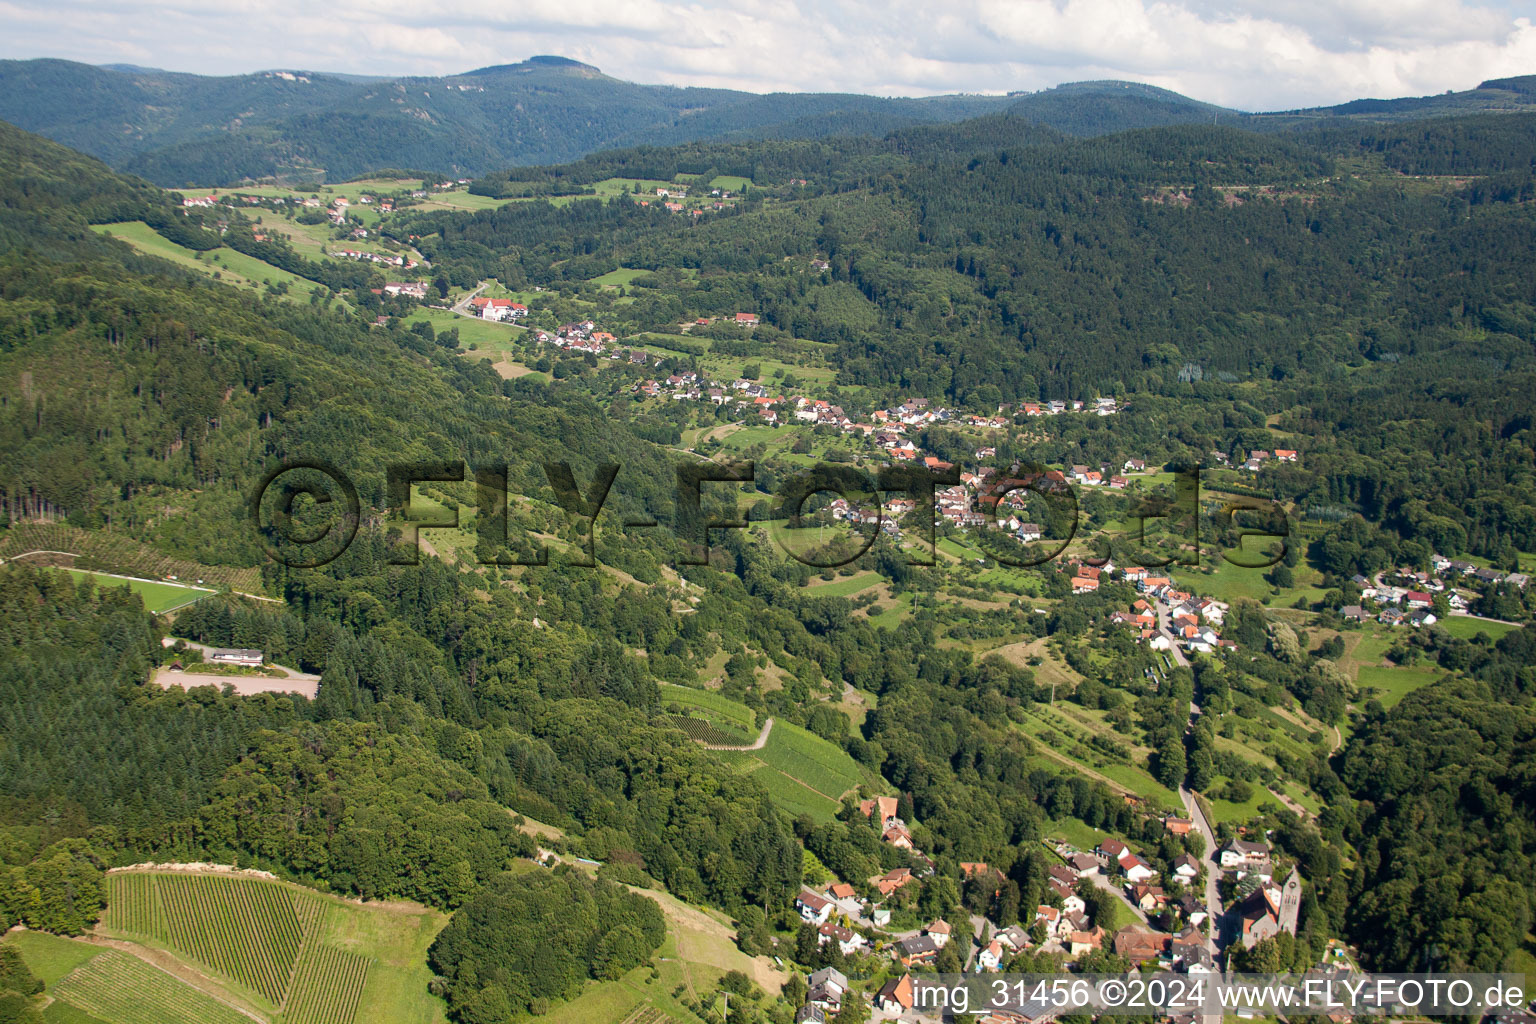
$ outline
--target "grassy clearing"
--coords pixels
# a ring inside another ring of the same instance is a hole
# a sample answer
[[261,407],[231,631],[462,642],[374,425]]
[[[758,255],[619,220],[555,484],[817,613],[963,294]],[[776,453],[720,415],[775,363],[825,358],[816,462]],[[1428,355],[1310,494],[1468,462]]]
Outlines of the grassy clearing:
[[1356,677],[1356,682],[1365,700],[1367,688],[1374,691],[1373,695],[1386,707],[1393,707],[1412,692],[1437,680],[1443,673],[1435,666],[1361,666]]
[[11,933],[3,940],[18,949],[31,972],[50,987],[77,968],[104,951],[102,947],[46,933],[22,930]]
[[1453,637],[1469,640],[1474,638],[1479,633],[1486,633],[1492,640],[1497,640],[1520,627],[1506,623],[1481,619],[1469,616],[1448,616],[1439,620],[1435,625]]
[[764,748],[753,752],[769,765],[793,777],[812,789],[835,800],[859,785],[863,777],[857,765],[845,751],[828,741],[798,726],[778,720]]
[[433,194],[430,199],[420,200],[413,209],[420,210],[441,209],[475,211],[499,208],[514,200],[477,195],[464,191],[455,190]]
[[647,270],[621,267],[615,270],[591,279],[589,283],[611,288],[627,286],[637,278],[651,272]]
[[154,614],[161,614],[188,606],[212,594],[212,589],[202,589],[165,582],[137,579],[127,579],[103,573],[74,569],[64,569],[77,578],[89,578],[99,587],[126,587],[141,597],[147,610]]
[[715,692],[667,683],[662,683],[661,690],[663,703],[676,703],[696,709],[702,714],[724,720],[744,729],[756,730],[755,717],[750,709]]
[[[909,591],[895,596],[889,600],[884,599],[870,606],[867,610],[870,623],[874,628],[897,629],[903,620],[911,615],[914,596]],[[874,611],[878,606],[879,612]]]
[[268,283],[275,285],[286,283],[289,287],[288,298],[307,300],[309,294],[323,287],[265,262],[227,248],[213,250],[200,256],[192,250],[165,239],[141,220],[92,226],[94,230],[121,240],[144,254],[161,258],[211,277],[217,274],[220,280],[237,287],[256,289]]
[[[1181,807],[1181,801],[1176,793],[1162,785],[1140,766],[1111,760],[1088,748],[1077,734],[1087,731],[1079,725],[1071,726],[1059,715],[1054,715],[1046,708],[1030,715],[1015,725],[1055,756],[1041,754],[1041,763],[1058,772],[1064,763],[1077,768],[1088,778],[1100,777],[1152,803],[1171,808]],[[1044,734],[1049,731],[1056,735],[1050,741]]]
[[841,577],[831,582],[812,580],[808,588],[815,597],[851,597],[879,583],[882,579],[876,572],[862,572],[850,577]]
[[1289,607],[1300,597],[1312,603],[1321,600],[1326,592],[1315,584],[1321,583],[1321,574],[1303,563],[1293,569],[1295,586],[1276,592],[1266,578],[1267,570],[1233,565],[1220,556],[1213,558],[1203,557],[1199,568],[1172,568],[1173,576],[1180,585],[1227,603],[1243,598],[1278,607]]
[[681,989],[685,998],[700,996],[713,989],[727,970],[740,970],[766,991],[777,994],[784,978],[766,957],[749,958],[734,947],[730,925],[712,912],[689,906],[665,893],[648,890],[634,890],[658,902],[667,920],[667,936],[657,953],[655,968],[640,967],[615,982],[589,983],[579,998],[556,1007],[541,1019],[552,1024],[664,1024],[671,1021],[696,1023],[697,1019],[673,993]]
[[[865,774],[847,753],[836,745],[791,723],[777,719],[763,748],[757,750],[717,751],[717,755],[760,780],[776,804],[792,815],[807,813],[820,820],[829,820],[836,811],[842,795],[865,782]],[[757,732],[751,710],[714,692],[668,685],[662,689],[663,703],[681,703],[697,710],[700,717],[755,737]]]

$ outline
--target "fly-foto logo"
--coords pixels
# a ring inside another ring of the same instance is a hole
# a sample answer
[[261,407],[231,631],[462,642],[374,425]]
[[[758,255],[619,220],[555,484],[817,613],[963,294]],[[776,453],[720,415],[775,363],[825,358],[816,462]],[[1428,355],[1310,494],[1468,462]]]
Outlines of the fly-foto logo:
[[[250,499],[250,516],[269,558],[293,568],[316,568],[335,560],[352,544],[365,517],[385,521],[400,533],[401,542],[391,545],[389,560],[397,565],[419,562],[421,530],[462,526],[458,507],[427,508],[412,502],[412,485],[475,482],[476,559],[483,565],[550,565],[547,546],[511,532],[509,466],[499,462],[468,468],[463,460],[386,466],[384,492],[366,508],[358,488],[346,473],[324,460],[293,460],[276,467],[263,478]],[[939,489],[959,485],[958,470],[907,465],[883,466],[873,473],[845,464],[821,464],[777,480],[772,516],[788,528],[774,535],[788,555],[819,570],[849,564],[868,552],[887,523],[890,498],[903,502],[904,552],[913,565],[937,565],[936,529]],[[988,547],[988,555],[1011,567],[1040,566],[1061,557],[1078,537],[1081,516],[1075,488],[1042,466],[1016,465],[1010,475],[967,496],[968,515],[982,528],[1001,531],[1006,509],[1024,498],[1056,504],[1059,536]],[[1199,466],[1176,470],[1171,495],[1132,511],[1125,520],[1135,526],[1117,539],[1131,546],[1121,560],[1146,568],[1199,565],[1202,512]],[[671,532],[677,543],[676,565],[700,565],[709,562],[711,535],[748,526],[746,518],[712,518],[704,509],[705,486],[738,487],[756,482],[754,462],[691,462],[676,466]],[[565,566],[595,569],[595,530],[622,469],[617,463],[599,463],[584,487],[568,462],[541,464],[556,503],[570,519],[581,542]],[[1234,543],[1221,557],[1235,566],[1263,569],[1281,560],[1290,528],[1278,502],[1225,498],[1216,512]],[[866,509],[854,519],[864,533],[809,548],[785,540],[809,524],[807,507],[816,495],[832,495],[846,506]],[[621,531],[656,529],[663,525],[650,516],[628,516],[617,521]],[[1149,550],[1148,522],[1160,523],[1159,554]],[[1237,526],[1239,513],[1251,514],[1263,526]],[[1086,564],[1104,564],[1105,558],[1086,557]],[[1249,540],[1270,544],[1256,551]]]

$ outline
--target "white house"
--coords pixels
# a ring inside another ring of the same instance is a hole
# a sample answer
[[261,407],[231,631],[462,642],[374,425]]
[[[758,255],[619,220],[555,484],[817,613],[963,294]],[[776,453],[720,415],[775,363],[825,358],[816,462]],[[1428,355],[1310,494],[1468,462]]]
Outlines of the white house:
[[213,649],[207,658],[211,663],[237,665],[248,667],[260,667],[263,662],[263,651],[250,649]]
[[796,900],[795,905],[801,916],[806,922],[820,924],[825,923],[831,915],[833,908],[833,902],[809,890],[802,890]]

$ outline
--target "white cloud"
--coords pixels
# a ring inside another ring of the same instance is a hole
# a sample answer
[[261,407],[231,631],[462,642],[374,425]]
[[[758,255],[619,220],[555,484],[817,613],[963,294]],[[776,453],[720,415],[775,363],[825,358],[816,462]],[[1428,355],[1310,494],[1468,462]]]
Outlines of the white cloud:
[[54,56],[94,63],[126,61],[214,75],[284,67],[375,74],[448,74],[546,52],[568,56],[633,81],[774,91],[828,90],[903,95],[1041,88],[1086,78],[1123,78],[1157,84],[1204,100],[1249,109],[1281,109],[1367,96],[1390,97],[1468,88],[1488,77],[1536,72],[1536,29],[1513,0],[1214,0],[955,0],[939,5],[911,0],[733,0],[528,0],[512,6],[501,0],[337,0],[323,5],[295,0],[235,0],[215,5],[202,0],[60,0],[46,7],[0,1],[0,17],[9,27],[0,52],[10,57]]

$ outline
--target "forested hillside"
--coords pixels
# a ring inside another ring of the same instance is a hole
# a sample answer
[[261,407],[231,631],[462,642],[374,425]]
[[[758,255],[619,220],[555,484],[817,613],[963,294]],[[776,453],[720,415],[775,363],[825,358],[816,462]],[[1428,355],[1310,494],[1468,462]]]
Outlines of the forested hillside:
[[0,117],[167,187],[211,186],[261,178],[342,181],[387,167],[413,167],[448,176],[485,174],[507,166],[557,163],[613,147],[674,145],[702,140],[809,139],[843,136],[875,137],[916,125],[957,122],[998,112],[1075,136],[1096,136],[1140,128],[1188,124],[1230,124],[1276,132],[1351,130],[1354,126],[1480,112],[1529,111],[1536,101],[1527,79],[1499,80],[1456,94],[1389,101],[1360,101],[1331,108],[1259,115],[1230,110],[1136,82],[1076,82],[1030,94],[940,96],[912,99],[811,92],[758,95],[730,90],[643,85],[616,80],[585,64],[559,57],[533,57],[521,63],[494,66],[442,78],[360,78],[294,70],[215,78],[121,66],[98,67],[59,60],[0,61]]
[[[1536,319],[1528,273],[1536,241],[1536,128],[1524,113],[1257,133],[1150,90],[1094,113],[1055,97],[974,120],[843,137],[841,98],[805,108],[818,136],[615,149],[548,167],[510,167],[504,153],[455,210],[409,180],[322,205],[318,190],[241,192],[198,207],[39,136],[0,124],[0,543],[55,522],[204,565],[260,569],[261,595],[208,588],[170,616],[56,551],[27,551],[0,570],[0,923],[78,935],[101,916],[106,868],[149,861],[228,861],[352,897],[414,900],[453,915],[431,949],[432,987],[459,1021],[501,1022],[636,983],[635,969],[698,954],[677,932],[688,922],[768,973],[736,979],[710,951],[736,1020],[785,1022],[797,1007],[765,990],[773,956],[799,969],[852,963],[874,984],[889,960],[820,944],[793,906],[801,885],[839,880],[893,912],[900,932],[937,920],[1032,928],[1067,849],[1125,839],[1163,874],[1204,840],[1168,827],[1198,799],[1218,841],[1258,835],[1306,880],[1299,918],[1270,967],[1310,967],[1346,939],[1370,967],[1415,968],[1426,944],[1451,968],[1517,969],[1532,957],[1536,792],[1532,594],[1517,581],[1536,551]],[[1148,520],[1206,517],[1206,534],[1173,544],[1179,586],[1223,598],[1225,643],[1173,659],[1125,624],[1142,592],[1131,581],[1009,561],[1025,542],[945,525],[925,561],[926,510],[870,535],[866,553],[834,566],[788,555],[795,530],[777,486],[816,462],[876,473],[902,438],[935,469],[1119,479],[1056,507],[1036,493],[1019,513],[1085,535],[1062,543],[1079,572]],[[327,463],[357,486],[356,540],[318,568],[270,559],[253,494],[270,470],[297,460]],[[1443,628],[1362,624],[1364,588],[1456,560],[1471,610],[1453,632],[1448,592],[1419,602]],[[201,645],[261,649],[268,664],[229,683],[319,675],[314,698],[179,685]],[[1291,539],[1269,564],[1236,576],[1216,552],[1240,546],[1242,500],[1258,501]],[[679,467],[742,468],[703,487],[702,511],[717,523],[704,564],[688,560]],[[233,288],[211,257],[233,252],[316,286],[308,301],[277,286]],[[463,85],[548,74],[616,90],[588,68],[538,64],[460,76]],[[126,222],[183,259],[167,263],[97,230]],[[1196,463],[1213,477],[1186,509],[1173,471]],[[509,496],[488,504],[472,473],[505,465]],[[584,495],[615,464],[612,490],[595,528]],[[859,801],[893,799],[905,847]],[[1091,905],[1110,932],[1133,912],[1109,893]],[[412,493],[388,468],[434,465]],[[692,991],[674,1015],[707,1018],[713,1004]],[[1176,935],[1186,912],[1169,908],[1147,925]],[[855,425],[902,436],[879,453]],[[1104,948],[1086,961],[1116,972],[1130,965]],[[348,82],[323,88],[386,92],[400,83]],[[170,144],[221,155],[191,130]],[[413,552],[408,521],[436,517]],[[355,258],[366,240],[399,262]],[[471,313],[501,302],[517,324]],[[131,117],[105,90],[94,109]]]

